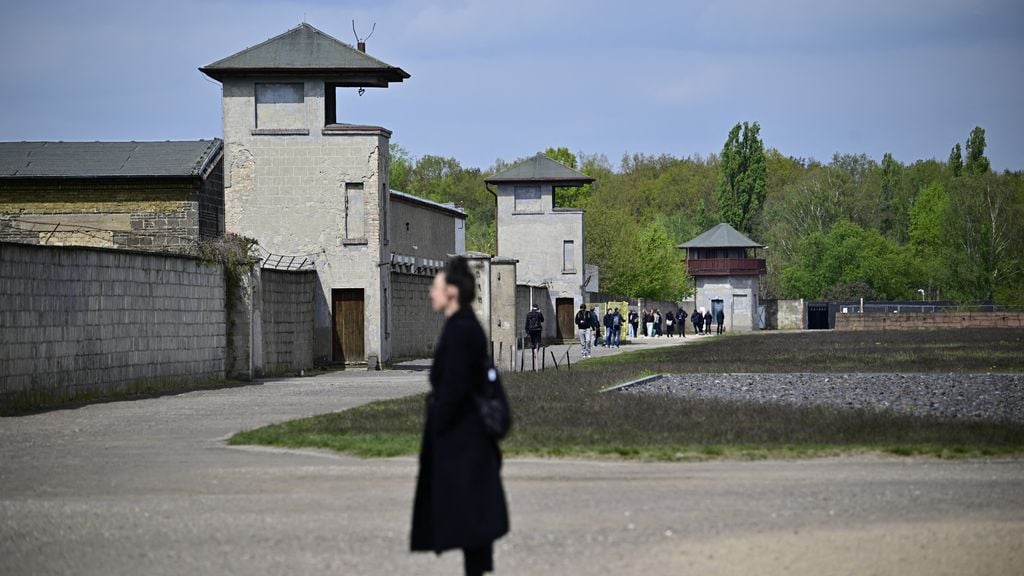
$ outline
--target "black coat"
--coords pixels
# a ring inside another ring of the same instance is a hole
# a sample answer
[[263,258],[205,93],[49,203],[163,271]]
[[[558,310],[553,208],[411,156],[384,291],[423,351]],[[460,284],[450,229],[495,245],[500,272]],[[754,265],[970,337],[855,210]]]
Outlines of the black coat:
[[413,515],[411,541],[411,550],[440,552],[451,549],[487,546],[508,532],[509,524],[506,501],[500,477],[501,455],[497,442],[486,433],[473,396],[473,390],[485,377],[488,367],[485,334],[472,309],[462,309],[446,321],[435,354],[430,374],[431,393],[428,397]]

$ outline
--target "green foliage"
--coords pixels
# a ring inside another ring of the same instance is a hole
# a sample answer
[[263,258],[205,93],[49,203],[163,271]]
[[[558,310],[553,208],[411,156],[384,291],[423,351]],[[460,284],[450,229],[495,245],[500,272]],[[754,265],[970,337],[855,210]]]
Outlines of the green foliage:
[[767,168],[763,143],[759,136],[760,127],[757,122],[751,123],[736,124],[729,134],[720,157],[720,177],[717,189],[719,208],[721,219],[742,232],[751,232],[753,220],[759,212],[767,194]]
[[985,130],[980,127],[975,127],[971,132],[967,141],[966,146],[967,156],[963,171],[970,175],[979,175],[984,174],[990,171],[990,162],[984,154],[986,145],[985,134]]
[[[755,124],[735,126],[730,132],[721,156],[624,155],[615,170],[603,155],[572,154],[567,148],[548,148],[546,154],[597,179],[594,185],[556,192],[556,205],[584,208],[587,264],[600,265],[603,289],[614,292],[675,290],[674,267],[637,264],[646,249],[640,240],[655,238],[660,249],[687,241],[732,214],[731,223],[767,246],[768,274],[762,280],[762,298],[817,297],[874,291],[881,297],[914,297],[922,287],[930,298],[974,302],[991,298],[1001,304],[1024,304],[1024,206],[1024,172],[993,173],[984,155],[984,130],[976,127],[967,143],[967,168],[956,145],[947,160],[922,160],[904,164],[888,153],[877,162],[865,154],[836,154],[827,162],[787,157],[771,147],[765,151]],[[415,159],[393,143],[391,187],[439,201],[461,203],[469,213],[467,240],[469,249],[494,252],[494,199],[483,186],[484,177],[509,165],[500,160],[486,170],[462,167],[455,159],[430,156]],[[817,248],[822,259],[840,259],[832,263],[812,267],[810,254]],[[851,225],[861,232],[832,244]],[[641,285],[640,266],[644,269],[650,285]],[[862,255],[847,249],[854,245],[867,251]]]
[[795,263],[782,272],[782,283],[785,289],[797,297],[809,299],[823,299],[830,293],[842,293],[838,288],[847,288],[861,282],[872,291],[866,297],[877,296],[882,299],[911,299],[918,288],[919,273],[916,261],[905,247],[884,237],[876,230],[868,230],[842,219],[827,233],[815,232],[800,242]]
[[961,175],[963,168],[963,162],[961,145],[957,142],[951,151],[949,158],[948,165],[954,176],[957,177]]
[[[591,186],[590,184],[578,187],[556,187],[554,190],[554,204],[558,207],[582,207],[590,196],[591,192]],[[543,153],[548,157],[572,169],[579,169],[576,156],[565,147],[558,148],[549,148]]]

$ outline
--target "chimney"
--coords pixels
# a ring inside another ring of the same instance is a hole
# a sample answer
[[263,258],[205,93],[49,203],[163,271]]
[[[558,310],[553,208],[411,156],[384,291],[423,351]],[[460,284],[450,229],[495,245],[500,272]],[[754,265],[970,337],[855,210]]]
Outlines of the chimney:
[[366,51],[366,45],[365,41],[358,41],[357,44],[357,49],[361,52],[365,53]]

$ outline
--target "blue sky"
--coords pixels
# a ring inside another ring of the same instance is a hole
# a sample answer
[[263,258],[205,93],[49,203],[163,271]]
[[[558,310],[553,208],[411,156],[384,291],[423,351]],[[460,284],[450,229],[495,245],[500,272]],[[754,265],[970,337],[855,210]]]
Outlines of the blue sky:
[[221,136],[220,87],[195,69],[289,29],[304,20],[350,44],[352,18],[364,35],[377,23],[367,51],[413,75],[407,82],[342,100],[343,121],[380,124],[394,130],[394,139],[415,155],[434,154],[457,157],[464,165],[487,167],[498,158],[510,160],[553,146],[606,155],[615,164],[624,153],[710,154],[719,150],[730,127],[738,121],[760,121],[765,144],[793,156],[828,160],[834,152],[864,152],[878,159],[886,151],[903,161],[946,156],[978,124],[987,130],[989,158],[997,169],[1024,169],[1024,3],[1019,0],[949,0],[599,1],[360,1],[178,0],[173,2],[38,0],[0,3],[0,94],[0,140],[188,139]]

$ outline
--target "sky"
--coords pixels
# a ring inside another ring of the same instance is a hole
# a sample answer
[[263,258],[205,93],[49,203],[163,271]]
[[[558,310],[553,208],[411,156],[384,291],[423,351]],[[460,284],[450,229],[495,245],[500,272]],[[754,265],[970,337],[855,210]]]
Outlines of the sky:
[[281,33],[305,21],[347,43],[353,44],[352,19],[363,37],[377,24],[367,52],[410,73],[412,78],[388,88],[342,95],[342,121],[383,125],[414,157],[429,154],[455,157],[465,166],[489,167],[496,159],[513,160],[554,146],[607,157],[615,166],[625,153],[704,155],[719,152],[730,128],[739,121],[759,121],[765,145],[790,156],[828,161],[834,153],[865,153],[877,159],[889,151],[901,162],[946,157],[977,125],[986,128],[988,156],[996,169],[1024,170],[1024,3],[1019,0],[826,0],[606,1],[600,0],[432,1],[108,0],[0,1],[0,140],[170,140],[222,136],[220,86],[196,69]]

